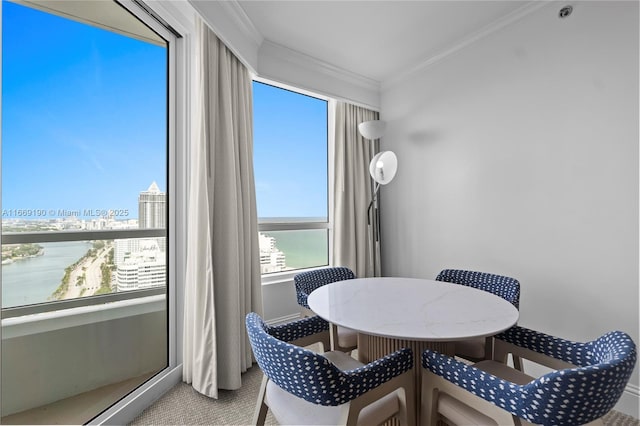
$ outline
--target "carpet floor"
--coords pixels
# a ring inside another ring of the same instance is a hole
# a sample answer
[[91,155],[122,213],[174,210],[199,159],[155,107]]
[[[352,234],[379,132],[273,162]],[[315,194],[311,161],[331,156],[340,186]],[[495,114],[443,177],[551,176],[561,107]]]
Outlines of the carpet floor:
[[[260,369],[255,365],[242,375],[242,389],[235,391],[219,391],[219,398],[215,400],[202,395],[195,391],[191,386],[184,383],[178,384],[134,419],[129,425],[250,425],[252,420],[262,376]],[[613,411],[604,417],[605,426],[640,426],[640,420],[617,412]],[[265,425],[272,426],[278,425],[269,412]]]

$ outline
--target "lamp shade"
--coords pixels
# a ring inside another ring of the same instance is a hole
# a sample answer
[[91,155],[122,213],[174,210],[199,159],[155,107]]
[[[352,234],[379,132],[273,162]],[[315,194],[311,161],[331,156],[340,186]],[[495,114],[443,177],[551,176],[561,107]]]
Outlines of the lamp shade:
[[358,125],[358,129],[360,133],[364,138],[373,140],[381,137],[384,133],[386,127],[386,123],[384,121],[376,120],[369,121],[363,122]]
[[391,151],[382,151],[374,156],[370,163],[369,171],[374,181],[382,185],[385,185],[392,181],[397,171],[397,156]]

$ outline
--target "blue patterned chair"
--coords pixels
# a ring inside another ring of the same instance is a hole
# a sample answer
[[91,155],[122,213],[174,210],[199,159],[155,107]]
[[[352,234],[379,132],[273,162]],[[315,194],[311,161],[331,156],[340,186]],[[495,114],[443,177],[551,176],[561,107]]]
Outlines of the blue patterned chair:
[[[437,281],[441,281],[464,285],[492,293],[506,300],[519,309],[520,283],[516,279],[509,277],[482,272],[453,269],[445,269],[440,272],[436,278]],[[478,361],[482,359],[490,359],[492,349],[491,342],[491,338],[477,338],[457,342],[455,347],[456,355],[472,361]],[[522,369],[519,359],[513,358],[517,369]]]
[[[534,424],[551,425],[565,425],[602,424],[600,418],[612,409],[622,394],[636,363],[636,346],[628,335],[619,331],[608,332],[595,340],[584,343],[569,341],[524,328],[516,326],[496,336],[495,341],[495,359],[482,361],[472,365],[468,365],[453,358],[428,349],[422,353],[423,374],[422,391],[423,414],[427,424],[435,424],[439,420],[456,425],[464,424],[489,425],[519,424],[523,420]],[[554,370],[538,378],[534,378],[507,366],[505,362],[508,353],[513,353]]]
[[[343,267],[329,267],[300,273],[294,276],[297,301],[300,306],[302,316],[313,316],[316,314],[311,311],[307,302],[307,298],[312,291],[320,287],[333,282],[354,279],[355,275],[349,268]],[[345,327],[332,325],[330,331],[331,349],[349,352],[357,347],[357,332]]]
[[263,425],[269,409],[279,424],[301,425],[312,424],[334,425],[379,424],[395,416],[402,425],[415,426],[413,355],[411,349],[405,348],[365,365],[339,350],[320,354],[293,344],[303,342],[308,345],[319,334],[324,341],[328,333],[329,324],[317,316],[305,318],[278,326],[268,326],[255,312],[246,316],[246,327],[255,358],[264,374],[254,418],[254,424]]

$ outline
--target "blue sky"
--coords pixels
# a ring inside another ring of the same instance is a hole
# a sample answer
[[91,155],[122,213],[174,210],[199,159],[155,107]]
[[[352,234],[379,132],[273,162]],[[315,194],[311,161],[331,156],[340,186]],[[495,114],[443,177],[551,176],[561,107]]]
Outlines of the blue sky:
[[258,217],[326,217],[327,213],[327,102],[319,99],[275,87],[254,81],[254,166],[258,212]]
[[129,209],[129,218],[137,218],[137,196],[155,180],[162,191],[166,190],[166,48],[157,46],[8,2],[2,1],[2,208],[4,214],[16,209],[50,210]]
[[[166,49],[104,30],[2,0],[2,208],[4,218],[16,217],[15,210],[47,211],[47,217],[59,217],[58,210],[128,210],[130,215],[119,218],[137,218],[137,196],[155,180],[162,191],[166,191]],[[254,158],[258,212],[258,217],[327,217],[327,101],[254,82]]]

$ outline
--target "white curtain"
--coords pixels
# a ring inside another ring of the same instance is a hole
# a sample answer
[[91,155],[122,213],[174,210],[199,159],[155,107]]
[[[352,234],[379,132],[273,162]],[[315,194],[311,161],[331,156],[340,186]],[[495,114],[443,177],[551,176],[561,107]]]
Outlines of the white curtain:
[[335,152],[334,209],[334,226],[333,259],[335,265],[348,267],[353,270],[357,277],[368,277],[380,275],[379,245],[375,243],[378,226],[378,213],[376,204],[372,205],[371,211],[367,210],[372,199],[373,187],[369,172],[369,163],[378,149],[378,141],[373,142],[362,137],[356,127],[362,122],[379,119],[378,112],[338,101],[335,108]]
[[187,260],[185,281],[183,379],[201,393],[217,399],[218,389],[238,389],[241,385],[241,374],[252,364],[252,354],[245,329],[245,315],[254,310],[262,315],[262,300],[260,276],[256,202],[253,169],[252,101],[251,78],[248,71],[204,23],[199,22],[197,86],[198,101],[194,108],[194,129],[189,158],[190,170],[188,195]]

